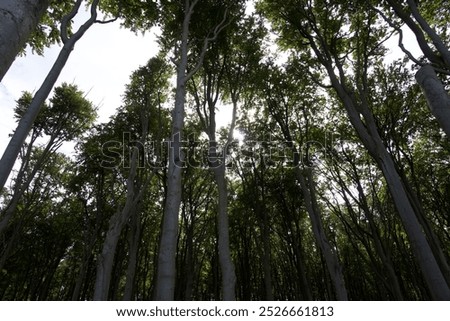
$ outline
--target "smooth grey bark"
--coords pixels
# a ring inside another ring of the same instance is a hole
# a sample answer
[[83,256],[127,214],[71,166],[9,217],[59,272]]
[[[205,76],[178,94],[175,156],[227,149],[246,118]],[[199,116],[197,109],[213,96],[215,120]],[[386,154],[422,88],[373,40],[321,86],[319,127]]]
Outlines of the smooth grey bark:
[[375,219],[373,214],[369,207],[368,201],[363,189],[359,175],[355,164],[351,164],[354,174],[357,186],[357,190],[361,200],[360,204],[369,222],[370,230],[372,234],[374,244],[376,252],[380,258],[386,270],[388,278],[385,282],[387,287],[391,290],[394,295],[396,300],[404,300],[404,297],[401,288],[398,275],[397,274],[394,267],[394,263],[392,262],[390,254],[388,250],[382,242],[379,230],[375,222]]
[[[307,39],[319,62],[326,70],[331,84],[346,111],[350,121],[362,143],[377,164],[384,176],[391,195],[401,219],[415,257],[419,265],[432,298],[439,300],[450,300],[450,290],[443,273],[428,241],[425,233],[417,217],[414,207],[409,198],[410,196],[397,170],[392,157],[387,150],[382,140],[374,117],[370,109],[367,94],[368,83],[367,78],[367,63],[369,58],[365,51],[356,72],[356,87],[358,94],[358,99],[354,94],[355,89],[348,86],[348,80],[341,60],[338,54],[330,49],[323,35],[316,27],[317,35],[311,35],[310,30],[305,29],[303,25],[294,22],[302,35]],[[305,19],[309,19],[308,13],[305,13]],[[309,20],[313,25],[317,22]]]
[[13,167],[22,146],[25,141],[42,106],[49,95],[68,59],[76,43],[92,25],[96,22],[97,12],[97,7],[99,0],[95,0],[91,6],[91,16],[69,39],[67,33],[67,21],[73,18],[77,13],[82,1],[77,0],[72,12],[65,17],[62,23],[61,32],[64,45],[59,54],[55,62],[40,88],[36,93],[29,107],[20,120],[16,129],[6,148],[0,161],[0,189],[3,188]]
[[[412,18],[402,7],[396,0],[387,0],[392,7],[397,15],[410,29],[415,35],[418,43],[425,57],[439,70],[448,74],[450,70],[450,50],[438,34],[428,23],[420,13],[415,0],[407,0],[407,4],[411,12]],[[414,62],[421,67],[416,74],[416,79],[426,97],[430,110],[450,140],[450,98],[443,85],[441,80],[438,78],[434,69],[431,65],[425,65],[413,56],[404,46],[402,42],[402,30],[398,27],[385,15],[381,13],[384,19],[399,32],[399,46],[407,55]],[[437,52],[430,46],[427,39],[430,39]]]
[[[345,159],[350,162],[353,174],[350,175],[355,182],[358,196],[354,195],[354,194],[343,180],[339,172],[339,166],[336,166],[336,173],[333,177],[341,187],[343,197],[349,213],[351,213],[352,220],[356,228],[360,233],[359,239],[365,248],[374,268],[377,269],[378,265],[378,261],[372,253],[372,248],[364,235],[369,234],[364,227],[360,225],[357,218],[358,214],[354,210],[348,196],[349,195],[353,200],[363,211],[369,223],[369,229],[370,233],[376,253],[381,261],[384,268],[387,274],[387,278],[382,277],[382,280],[386,287],[388,289],[392,292],[395,300],[404,300],[399,280],[389,253],[382,241],[379,230],[375,220],[374,215],[369,206],[369,204],[363,188],[357,166],[352,162],[353,158],[344,151],[341,152],[345,155]],[[340,214],[343,216],[342,220],[345,220],[344,215]]]
[[1,81],[18,54],[24,47],[26,42],[31,34],[36,28],[39,22],[46,10],[49,4],[49,0],[2,0],[0,3],[0,81]]
[[449,139],[450,139],[450,97],[438,77],[434,69],[431,65],[425,65],[420,68],[415,77],[425,96],[430,110]]
[[408,5],[410,8],[413,16],[420,26],[421,28],[431,40],[434,46],[439,52],[443,61],[447,66],[447,68],[450,68],[450,52],[448,48],[437,33],[428,23],[423,17],[420,13],[417,5],[417,1],[413,0],[407,0]]
[[137,202],[139,201],[142,189],[138,195],[135,194],[134,180],[136,176],[137,166],[137,150],[134,149],[132,157],[132,162],[130,172],[127,181],[127,194],[125,204],[122,209],[118,209],[116,213],[112,216],[109,222],[109,228],[104,241],[102,250],[97,259],[97,269],[93,300],[101,300],[107,300],[108,296],[111,279],[114,258],[118,242],[123,228],[136,209]]
[[139,243],[141,239],[141,223],[140,218],[137,211],[135,211],[131,222],[132,225],[129,237],[129,259],[126,274],[126,281],[123,298],[121,299],[124,301],[128,301],[132,300],[134,289],[135,278],[137,265],[139,247]]
[[[216,104],[218,100],[221,81],[222,71],[218,75],[208,74],[205,77],[204,91],[206,95],[204,98],[203,104],[208,106],[208,113],[203,107],[197,92],[193,93],[197,105],[196,109],[204,128],[203,129],[208,136],[209,144],[209,160],[210,168],[213,173],[218,192],[217,216],[218,248],[219,262],[222,274],[222,288],[223,300],[228,301],[235,300],[235,287],[236,281],[235,268],[231,257],[229,237],[228,206],[228,190],[226,178],[226,161],[228,150],[228,146],[231,144],[236,121],[237,105],[237,100],[236,95],[233,95],[233,107],[231,124],[227,134],[227,139],[222,151],[222,155],[219,155],[217,146],[216,133]],[[194,91],[198,88],[194,84]],[[213,88],[215,82],[217,87]]]
[[191,17],[198,0],[189,1],[185,0],[185,14],[182,26],[181,39],[179,47],[176,51],[179,53],[178,60],[174,60],[177,67],[177,75],[175,99],[175,104],[172,114],[171,148],[169,148],[169,164],[167,174],[167,190],[158,257],[157,276],[154,299],[160,301],[165,300],[165,301],[174,299],[176,273],[176,253],[178,230],[178,219],[180,212],[182,185],[182,169],[184,166],[184,156],[182,150],[182,144],[185,110],[186,88],[186,83],[201,67],[210,42],[215,41],[218,35],[225,26],[225,19],[212,30],[211,35],[203,40],[203,46],[196,64],[188,73],[189,35],[189,26]]
[[[231,257],[229,235],[228,208],[228,190],[226,178],[226,161],[228,146],[231,144],[236,121],[237,105],[237,99],[233,99],[232,121],[227,136],[227,140],[223,149],[221,157],[218,154],[216,136],[216,119],[215,112],[218,93],[215,100],[211,97],[207,97],[209,112],[209,126],[205,129],[209,138],[211,170],[212,169],[219,196],[218,201],[217,225],[218,235],[218,240],[219,262],[222,274],[222,288],[223,300],[227,301],[231,301],[235,300],[235,287],[236,281],[235,268]],[[213,93],[212,88],[208,88],[206,92]]]
[[296,166],[296,171],[297,179],[299,180],[306,206],[311,222],[313,233],[324,257],[326,265],[332,281],[337,299],[343,301],[348,300],[348,296],[342,271],[342,267],[340,263],[337,255],[332,249],[324,230],[319,208],[315,194],[315,191],[311,168],[307,168],[303,170]]

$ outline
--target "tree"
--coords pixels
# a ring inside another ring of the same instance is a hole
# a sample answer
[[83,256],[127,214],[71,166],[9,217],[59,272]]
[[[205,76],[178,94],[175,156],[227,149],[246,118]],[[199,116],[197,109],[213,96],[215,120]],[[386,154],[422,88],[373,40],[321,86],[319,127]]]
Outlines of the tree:
[[[170,142],[168,171],[167,176],[167,190],[159,252],[157,285],[155,291],[155,300],[173,300],[174,296],[176,271],[175,269],[176,243],[178,231],[178,218],[180,209],[182,182],[182,172],[184,157],[182,150],[182,145],[185,109],[186,85],[188,81],[198,70],[201,66],[205,55],[211,42],[215,41],[220,32],[226,27],[228,18],[226,12],[218,24],[211,26],[212,30],[203,37],[201,51],[192,67],[188,63],[188,56],[190,52],[190,23],[194,16],[194,10],[199,0],[186,0],[181,8],[176,8],[178,4],[168,3],[162,5],[167,7],[166,27],[164,42],[174,39],[173,34],[177,28],[181,28],[181,38],[175,37],[175,56],[173,60],[176,66],[177,73],[176,80],[175,104],[172,114],[172,130]],[[171,12],[172,6],[176,6],[175,12]],[[174,21],[171,15],[176,16]],[[203,10],[208,9],[206,5]]]
[[[92,124],[96,117],[96,113],[92,103],[83,97],[84,93],[80,91],[76,85],[69,85],[64,83],[60,86],[55,88],[53,97],[50,100],[50,104],[43,104],[42,110],[32,128],[29,142],[22,147],[21,156],[21,165],[14,183],[14,191],[12,196],[2,213],[0,224],[0,236],[17,208],[20,199],[25,191],[35,178],[36,174],[45,164],[48,160],[50,156],[56,152],[63,142],[73,140],[82,135]],[[16,117],[19,121],[26,111],[33,96],[26,91],[19,100],[15,111]],[[38,139],[43,136],[47,136],[48,140],[44,145],[42,152],[34,167],[30,167],[30,159]]]
[[[321,209],[318,200],[316,183],[314,177],[314,166],[311,159],[309,145],[315,141],[310,133],[314,131],[311,127],[311,117],[317,108],[309,94],[313,91],[303,79],[299,81],[287,73],[294,68],[288,65],[284,67],[288,70],[284,72],[273,66],[268,66],[266,81],[262,90],[262,94],[266,102],[268,113],[277,124],[283,138],[292,154],[292,165],[300,185],[310,219],[315,238],[325,259],[328,270],[332,279],[337,299],[342,300],[348,299],[343,272],[336,250],[332,249],[323,225]],[[294,124],[299,124],[297,131],[293,134],[290,128],[294,127]],[[323,101],[316,92],[316,101],[319,105]],[[300,115],[294,119],[295,115]]]
[[2,18],[0,22],[0,81],[1,81],[16,57],[20,50],[22,50],[31,33],[36,29],[39,21],[45,12],[49,4],[50,0],[15,1],[17,0],[4,0],[0,5],[0,11]]
[[[419,6],[416,1],[410,0],[406,1],[406,7],[402,2],[395,0],[387,0],[388,10],[384,14],[381,10],[377,10],[380,14],[399,35],[399,46],[405,53],[411,61],[420,67],[416,74],[416,79],[422,90],[427,100],[431,112],[435,117],[440,126],[446,134],[448,140],[450,137],[450,97],[445,89],[443,81],[438,76],[437,72],[444,76],[450,74],[450,51],[448,47],[448,39],[446,39],[447,27],[446,22],[449,16],[445,12],[448,8],[441,10],[445,13],[436,16],[434,6]],[[407,25],[414,34],[425,59],[418,59],[407,49],[403,43],[403,33],[400,27],[400,23],[396,22],[391,16],[389,9],[393,9],[398,19],[403,23]]]
[[[245,86],[253,74],[262,55],[260,47],[264,31],[261,25],[256,24],[254,17],[240,21],[234,21],[212,46],[205,56],[202,66],[196,76],[192,78],[189,84],[190,93],[194,99],[196,112],[203,130],[208,138],[208,167],[213,173],[218,192],[217,219],[219,260],[222,274],[222,288],[224,300],[235,300],[235,278],[234,265],[231,258],[229,239],[228,207],[228,185],[226,175],[227,164],[235,128],[239,104],[245,90],[249,91]],[[232,105],[231,122],[230,127],[219,134],[223,137],[218,137],[216,110],[220,103],[225,103],[226,96]],[[236,30],[240,30],[240,35],[236,35]],[[252,44],[248,43],[251,38]]]
[[[152,141],[160,135],[156,134],[163,128],[150,128],[150,124],[159,124],[153,120],[158,118],[157,112],[161,113],[161,106],[164,102],[168,85],[168,78],[167,67],[161,58],[156,57],[151,59],[146,66],[139,69],[131,76],[132,80],[125,95],[126,107],[133,116],[133,122],[140,124],[140,132],[134,133],[136,140],[129,143],[135,143],[136,146],[126,147],[132,149],[130,160],[123,160],[130,164],[122,163],[124,167],[129,168],[129,172],[126,178],[126,192],[125,203],[117,208],[116,213],[109,219],[109,226],[101,253],[98,258],[94,300],[108,300],[108,295],[113,265],[114,256],[119,238],[126,223],[132,218],[139,219],[137,215],[138,207],[153,177],[153,173],[145,168],[144,164],[149,161],[145,146],[147,140]],[[141,158],[145,160],[143,165]]]
[[[415,254],[417,260],[422,270],[430,291],[435,299],[448,299],[450,295],[450,290],[419,221],[411,196],[397,170],[392,158],[382,140],[372,112],[369,91],[369,66],[377,61],[382,54],[382,46],[384,35],[383,29],[377,32],[370,27],[376,17],[375,12],[367,8],[362,12],[350,5],[332,4],[321,1],[313,4],[301,1],[295,1],[287,3],[265,3],[265,9],[271,17],[277,28],[281,29],[286,40],[295,47],[294,43],[305,43],[314,52],[314,56],[304,53],[305,58],[310,62],[310,66],[306,68],[307,73],[315,73],[310,71],[312,64],[319,67],[312,69],[324,68],[333,89],[345,109],[352,124],[365,147],[377,163],[384,175]],[[343,67],[346,62],[354,67],[354,80]],[[342,28],[347,24],[350,28],[350,36],[345,37],[346,33]],[[279,22],[287,24],[282,26]]]
[[0,188],[3,188],[13,167],[20,150],[34,122],[40,111],[41,107],[51,91],[77,42],[94,23],[106,23],[106,21],[97,21],[97,8],[100,0],[94,0],[91,5],[91,16],[75,33],[70,34],[68,29],[69,23],[77,13],[82,3],[82,0],[77,0],[70,13],[65,16],[61,23],[61,39],[64,44],[55,62],[40,88],[36,93],[27,110],[23,115],[7,147],[4,152],[0,161]]

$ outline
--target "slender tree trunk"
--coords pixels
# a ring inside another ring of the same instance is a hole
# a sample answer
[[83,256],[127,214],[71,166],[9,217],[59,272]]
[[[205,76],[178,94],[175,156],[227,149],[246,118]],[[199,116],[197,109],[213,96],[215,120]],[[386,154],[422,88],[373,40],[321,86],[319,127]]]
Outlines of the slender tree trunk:
[[179,61],[177,67],[177,77],[175,101],[175,106],[172,112],[172,135],[171,146],[169,149],[169,163],[167,175],[167,192],[165,203],[158,258],[157,275],[155,293],[155,300],[161,301],[174,300],[174,296],[176,275],[176,257],[178,226],[178,218],[180,209],[183,159],[183,155],[181,151],[182,135],[184,124],[186,85],[187,78],[186,76],[187,66],[189,26],[193,8],[187,2],[185,16],[183,21]]
[[[270,236],[270,231],[267,210],[264,210],[262,214],[263,215],[262,230],[263,254],[263,264],[264,276],[265,294],[265,299],[268,301],[273,301],[274,299],[273,293],[272,276],[271,259]],[[264,197],[262,202],[265,203]]]
[[423,17],[420,13],[417,6],[417,1],[413,0],[407,0],[408,6],[410,7],[412,15],[416,20],[422,29],[431,40],[434,46],[439,52],[441,56],[443,63],[446,64],[447,68],[450,68],[450,52],[447,46],[441,38],[437,33],[428,23]]
[[186,275],[186,282],[184,292],[184,300],[188,301],[192,300],[193,293],[194,275],[195,271],[194,264],[194,253],[193,230],[193,222],[187,227],[186,236],[186,267],[185,271]]
[[385,177],[391,194],[397,207],[405,229],[408,235],[412,249],[421,268],[433,299],[440,300],[450,300],[450,291],[443,274],[427,240],[424,232],[410,203],[403,185],[392,160],[386,151],[380,158],[380,166]]
[[283,122],[281,118],[274,114],[274,117],[282,130],[289,147],[295,156],[294,157],[295,172],[302,191],[307,211],[310,218],[314,236],[324,257],[327,268],[334,286],[336,296],[338,300],[348,300],[348,296],[341,264],[337,255],[332,249],[330,245],[322,223],[321,211],[317,202],[313,176],[311,168],[304,168],[302,171],[299,157],[299,153],[293,143],[292,137],[287,123]]
[[102,251],[98,257],[97,270],[94,294],[94,300],[107,300],[109,291],[116,248],[123,228],[129,219],[135,212],[137,203],[141,197],[143,190],[141,190],[136,196],[135,193],[134,182],[136,175],[138,158],[137,160],[138,151],[135,148],[132,155],[132,162],[129,176],[127,180],[127,195],[125,204],[122,210],[118,210],[111,218],[109,222],[109,227],[103,246]]
[[0,221],[0,235],[2,235],[4,231],[7,227],[9,222],[13,216],[21,199],[27,188],[28,188],[35,177],[38,171],[42,169],[45,163],[51,155],[51,154],[55,152],[60,145],[58,147],[58,143],[54,144],[58,137],[51,137],[40,157],[34,165],[32,169],[30,174],[25,178],[25,174],[29,167],[29,163],[32,151],[33,146],[32,141],[27,148],[26,155],[24,155],[23,160],[21,167],[17,176],[16,184],[14,187],[14,193],[6,208],[5,212]]
[[[73,36],[69,38],[65,35],[64,45],[59,54],[55,62],[40,88],[36,93],[30,105],[25,113],[20,120],[18,125],[13,135],[6,148],[0,161],[0,190],[4,187],[10,173],[13,167],[21,147],[25,141],[43,104],[49,95],[61,72],[67,62],[72,51],[76,43],[92,25],[96,20],[97,15],[96,8],[99,0],[94,0],[91,11],[91,18],[84,24],[80,28]],[[74,16],[82,2],[78,0],[70,16]]]
[[[209,118],[209,125],[206,130],[209,138],[210,162],[219,196],[218,203],[217,225],[218,235],[218,248],[219,260],[222,276],[222,288],[223,300],[228,301],[235,300],[235,285],[236,281],[235,268],[231,257],[229,235],[228,208],[228,191],[226,177],[226,164],[227,146],[231,143],[233,130],[235,125],[235,121],[237,108],[237,101],[233,101],[233,110],[232,123],[230,127],[226,144],[222,152],[222,156],[218,156],[216,137],[216,130],[215,103],[208,96]],[[209,91],[212,92],[211,88]]]
[[109,229],[106,235],[102,250],[98,257],[97,269],[95,286],[94,297],[93,299],[97,301],[102,301],[107,300],[109,291],[112,273],[115,254],[120,235],[128,217],[129,211],[131,211],[131,204],[124,207],[122,211],[117,211],[110,220]]
[[91,257],[91,253],[84,253],[77,279],[76,280],[74,289],[72,293],[71,300],[74,301],[78,301],[80,297],[81,289],[85,279],[88,271],[89,263]]
[[176,275],[176,252],[178,228],[178,218],[180,210],[182,183],[182,168],[185,166],[184,161],[184,156],[181,150],[184,124],[186,87],[186,83],[201,67],[210,42],[215,41],[218,35],[226,25],[225,22],[226,14],[224,20],[216,26],[210,36],[206,37],[203,41],[203,46],[196,64],[188,73],[189,26],[191,17],[198,0],[185,0],[185,14],[182,26],[181,42],[177,52],[179,52],[178,61],[176,62],[177,68],[177,78],[175,100],[175,106],[172,112],[172,136],[171,147],[169,150],[169,163],[167,177],[167,193],[165,203],[163,222],[158,260],[157,279],[155,293],[155,300],[173,300],[174,296]]
[[321,217],[319,213],[318,204],[316,204],[316,200],[312,176],[311,169],[305,169],[303,174],[299,167],[296,167],[297,171],[297,177],[299,180],[305,201],[306,207],[311,220],[312,227],[315,238],[323,254],[327,268],[333,283],[337,299],[340,300],[348,300],[348,297],[341,265],[337,256],[334,252],[329,244],[327,237],[324,230]]
[[313,296],[312,296],[310,283],[307,277],[306,265],[304,261],[303,247],[300,235],[298,238],[299,241],[296,240],[296,236],[294,236],[294,247],[295,245],[294,251],[296,258],[296,262],[295,260],[297,271],[298,271],[301,288],[300,292],[301,292],[302,296],[301,300],[313,301]]
[[24,47],[26,42],[31,34],[36,28],[39,22],[46,10],[49,4],[49,0],[2,0],[0,3],[0,81],[1,81],[18,54]]
[[129,257],[127,269],[126,274],[126,281],[123,298],[124,301],[128,301],[132,300],[134,289],[136,271],[140,239],[141,239],[141,223],[139,215],[138,216],[139,211],[135,211],[132,217],[132,226],[129,237]]
[[236,281],[235,270],[231,257],[229,237],[228,208],[228,199],[227,184],[225,176],[225,165],[223,162],[219,168],[214,169],[214,175],[218,190],[219,195],[218,208],[218,241],[219,259],[222,275],[222,282],[223,300],[228,301],[235,300],[235,285]]
[[434,69],[431,65],[425,65],[419,69],[415,76],[417,81],[421,88],[427,100],[427,102],[431,112],[438,122],[440,126],[446,134],[448,139],[450,140],[450,98],[442,83],[438,78]]

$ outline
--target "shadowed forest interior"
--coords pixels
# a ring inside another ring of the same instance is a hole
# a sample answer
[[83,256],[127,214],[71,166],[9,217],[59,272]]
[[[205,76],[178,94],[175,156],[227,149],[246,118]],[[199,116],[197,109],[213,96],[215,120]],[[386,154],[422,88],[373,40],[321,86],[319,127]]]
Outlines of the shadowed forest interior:
[[[0,22],[0,81],[27,45],[40,55],[46,47],[59,43],[61,51],[45,81],[35,93],[24,92],[13,107],[17,128],[10,136],[0,164],[0,300],[450,300],[450,57],[449,42],[450,2],[403,0],[261,0],[255,1],[233,0],[71,0],[2,0],[0,11],[6,13]],[[98,106],[74,82],[55,85],[62,69],[92,25],[115,23],[140,34],[158,28],[159,53],[131,74],[120,106],[105,106],[116,111],[107,123],[97,122]],[[88,10],[86,23],[76,27],[72,22],[78,11]],[[60,152],[62,144],[75,143],[73,155]],[[10,21],[16,19],[23,21],[20,27]],[[421,48],[412,52],[413,41]]]

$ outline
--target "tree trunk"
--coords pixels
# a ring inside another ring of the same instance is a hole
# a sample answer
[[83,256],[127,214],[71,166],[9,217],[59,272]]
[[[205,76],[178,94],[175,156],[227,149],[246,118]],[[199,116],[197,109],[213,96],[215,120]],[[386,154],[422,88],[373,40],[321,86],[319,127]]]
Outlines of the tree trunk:
[[[18,125],[0,161],[0,190],[3,188],[13,167],[21,147],[25,141],[43,104],[49,95],[61,72],[67,62],[72,51],[76,43],[92,25],[96,21],[97,15],[95,10],[99,0],[94,0],[91,11],[91,18],[84,24],[80,27],[78,31],[65,41],[64,45],[59,54],[55,62],[40,88],[36,93],[30,105],[25,113],[20,120]],[[71,15],[75,14],[82,2],[78,0]]]
[[319,207],[315,193],[315,189],[312,168],[304,168],[303,170],[300,168],[301,164],[299,156],[300,154],[294,144],[287,123],[283,122],[281,118],[273,115],[282,131],[288,146],[292,151],[295,156],[294,157],[295,173],[298,181],[299,181],[305,203],[306,209],[310,218],[314,236],[324,257],[327,268],[334,286],[336,296],[338,300],[348,300],[348,296],[341,265],[338,256],[332,249],[330,245],[322,223],[321,211]]
[[409,239],[411,247],[422,270],[426,282],[429,288],[432,298],[436,300],[450,300],[450,290],[428,242],[424,232],[410,203],[404,187],[398,174],[395,169],[394,163],[387,152],[384,152],[383,155],[380,155],[379,162],[381,169],[385,177],[391,194],[398,210]]
[[176,258],[178,227],[178,218],[180,209],[182,185],[182,164],[184,156],[181,151],[182,134],[184,126],[185,102],[187,76],[186,75],[187,69],[189,25],[193,8],[187,2],[185,16],[183,21],[179,61],[177,64],[177,77],[175,101],[175,105],[172,114],[172,138],[171,145],[169,149],[169,163],[167,175],[167,193],[165,201],[164,212],[158,257],[157,275],[155,291],[155,300],[161,301],[174,300],[174,296],[176,275]]
[[18,54],[24,47],[26,42],[31,34],[36,28],[39,22],[46,10],[49,4],[49,0],[2,0],[0,3],[0,81],[1,81]]
[[298,166],[296,167],[297,173],[297,177],[299,180],[308,214],[309,214],[314,235],[324,257],[327,268],[333,283],[337,299],[340,300],[348,300],[348,297],[341,265],[336,253],[332,250],[325,233],[319,212],[318,205],[316,202],[314,187],[313,185],[311,169],[306,169],[303,171],[310,171],[304,175]]
[[139,245],[141,238],[141,223],[140,218],[137,211],[135,211],[131,221],[132,226],[129,237],[129,257],[126,275],[126,282],[125,286],[124,293],[122,300],[127,301],[132,300],[134,289],[135,277],[136,273],[138,253],[139,249]]
[[107,300],[109,291],[116,248],[123,228],[131,216],[135,213],[137,203],[141,197],[143,190],[139,191],[139,193],[135,196],[134,182],[136,175],[138,159],[137,158],[138,152],[135,148],[132,155],[132,162],[129,176],[127,180],[127,195],[125,204],[122,210],[118,210],[111,218],[109,222],[109,227],[103,246],[102,251],[98,257],[96,279],[94,293],[94,300]]
[[[265,296],[265,300],[270,301],[274,301],[273,291],[272,278],[271,257],[270,234],[269,221],[268,217],[267,210],[264,209],[263,214],[262,231],[263,253],[263,260],[264,282],[266,295]],[[264,197],[262,202],[265,203]]]
[[415,77],[425,96],[431,112],[438,122],[440,126],[446,134],[448,139],[450,139],[450,98],[442,83],[438,78],[434,69],[431,65],[425,65],[419,69],[415,76]]

